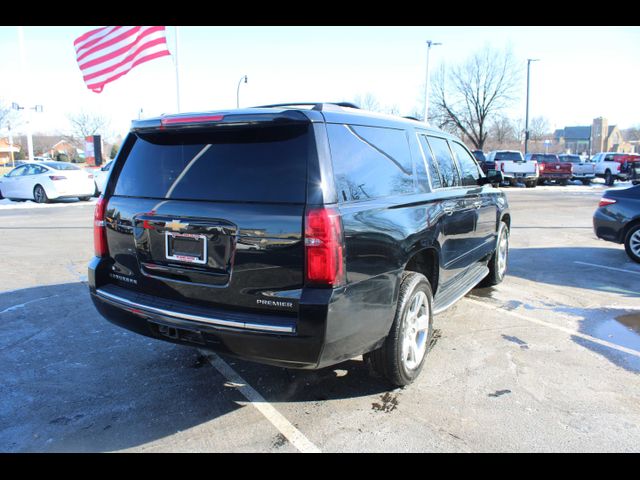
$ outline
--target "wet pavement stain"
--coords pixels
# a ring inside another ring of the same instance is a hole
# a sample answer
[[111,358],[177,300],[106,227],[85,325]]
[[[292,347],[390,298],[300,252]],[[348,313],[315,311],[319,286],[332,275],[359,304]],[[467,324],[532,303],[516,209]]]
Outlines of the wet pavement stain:
[[[640,310],[635,310],[615,308],[596,308],[588,309],[567,307],[555,307],[554,311],[563,313],[579,318],[579,332],[616,345],[640,352]],[[584,338],[572,336],[574,342],[603,356],[613,363],[635,373],[640,373],[640,357],[598,344]]]
[[519,345],[521,349],[529,349],[528,343],[524,341],[518,338],[518,337],[501,334],[502,338],[508,341],[515,343]]
[[397,408],[399,401],[398,403],[397,395],[392,395],[391,393],[387,392],[381,396],[382,403],[374,402],[372,405],[372,410],[387,413],[389,413]]
[[492,288],[476,288],[472,290],[471,294],[476,297],[485,298],[495,298],[493,297],[494,289]]
[[67,425],[84,417],[84,415],[82,414],[77,414],[72,418],[64,416],[51,420],[49,423],[53,425]]
[[433,349],[437,342],[441,337],[441,330],[439,329],[434,329],[428,348],[429,350]]
[[274,442],[273,440],[272,447],[275,448],[281,448],[286,445],[288,441],[286,437],[281,433],[278,433],[275,437]]
[[201,368],[206,365],[208,364],[208,357],[204,355],[199,355],[191,366],[191,368],[198,369],[196,368]]
[[511,390],[506,389],[504,390],[498,390],[493,393],[488,394],[489,397],[493,397],[496,398],[501,396],[507,394],[511,393]]
[[581,332],[603,340],[609,341],[618,345],[640,351],[640,311],[619,310],[611,309],[604,309],[593,312],[589,315],[582,315],[584,319],[581,328]]
[[615,320],[626,326],[640,336],[640,312],[635,312],[633,313],[620,315],[614,318]]

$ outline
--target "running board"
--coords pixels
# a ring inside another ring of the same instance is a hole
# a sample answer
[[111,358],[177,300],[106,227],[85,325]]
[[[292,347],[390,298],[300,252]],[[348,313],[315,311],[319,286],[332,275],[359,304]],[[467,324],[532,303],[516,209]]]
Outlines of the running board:
[[478,264],[465,273],[461,279],[456,279],[453,284],[444,290],[438,290],[434,302],[433,311],[434,315],[442,312],[448,308],[474,288],[489,272],[489,268],[485,265]]

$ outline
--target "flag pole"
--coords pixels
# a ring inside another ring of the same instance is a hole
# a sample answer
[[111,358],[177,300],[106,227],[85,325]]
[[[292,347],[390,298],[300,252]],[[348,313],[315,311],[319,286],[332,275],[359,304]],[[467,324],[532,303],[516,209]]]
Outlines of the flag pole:
[[177,113],[181,113],[180,104],[180,94],[179,79],[178,56],[178,26],[175,26],[175,52],[174,61],[175,65],[176,85],[176,95],[177,109]]
[[[26,80],[26,87],[23,82],[22,99],[26,104],[31,100],[29,88],[31,84],[30,78],[30,74],[27,73],[24,40],[24,33],[23,26],[17,26],[18,33],[19,47],[22,79]],[[23,104],[25,112],[26,118],[27,148],[29,161],[34,161],[33,141],[31,119],[31,107]]]

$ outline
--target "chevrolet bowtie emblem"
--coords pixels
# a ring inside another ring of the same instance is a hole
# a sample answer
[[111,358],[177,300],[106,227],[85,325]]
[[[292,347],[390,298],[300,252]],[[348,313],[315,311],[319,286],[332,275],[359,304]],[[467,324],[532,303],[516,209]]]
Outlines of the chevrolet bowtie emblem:
[[189,225],[188,223],[183,223],[178,220],[174,220],[168,223],[165,223],[165,228],[175,231],[179,231],[179,230],[187,228]]

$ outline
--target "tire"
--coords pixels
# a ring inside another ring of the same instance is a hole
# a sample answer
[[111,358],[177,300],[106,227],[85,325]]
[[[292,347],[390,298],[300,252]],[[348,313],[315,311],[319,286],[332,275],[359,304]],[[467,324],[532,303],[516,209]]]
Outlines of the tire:
[[526,182],[526,188],[535,188],[537,186],[537,182],[535,181],[529,181],[531,182]]
[[48,197],[44,188],[40,185],[36,185],[34,188],[34,201],[37,203],[49,203],[50,201]]
[[545,181],[544,179],[539,178],[537,181],[537,185],[542,186],[544,185]]
[[627,255],[634,261],[640,263],[640,225],[636,225],[630,228],[625,237],[624,244]]
[[498,230],[496,248],[488,264],[489,270],[489,274],[479,283],[479,287],[487,287],[494,286],[502,282],[506,274],[508,261],[509,235],[510,235],[509,228],[506,223],[502,221]]
[[418,376],[423,367],[429,350],[433,335],[433,317],[432,310],[433,298],[431,286],[424,275],[414,272],[404,272],[402,279],[395,317],[389,333],[381,347],[364,355],[365,361],[369,363],[375,371],[395,386],[406,386],[413,382]]
[[567,186],[568,184],[568,180],[566,179],[562,179],[561,181],[560,179],[558,183],[562,186]]
[[613,176],[610,171],[611,170],[606,170],[605,175],[605,185],[609,186],[613,186],[615,181],[614,177]]
[[83,196],[85,197],[79,197],[79,200],[83,202],[89,201],[92,197],[88,196]]
[[4,198],[0,189],[0,200]]
[[583,185],[587,186],[591,184],[591,180],[589,179],[582,179],[581,181]]

